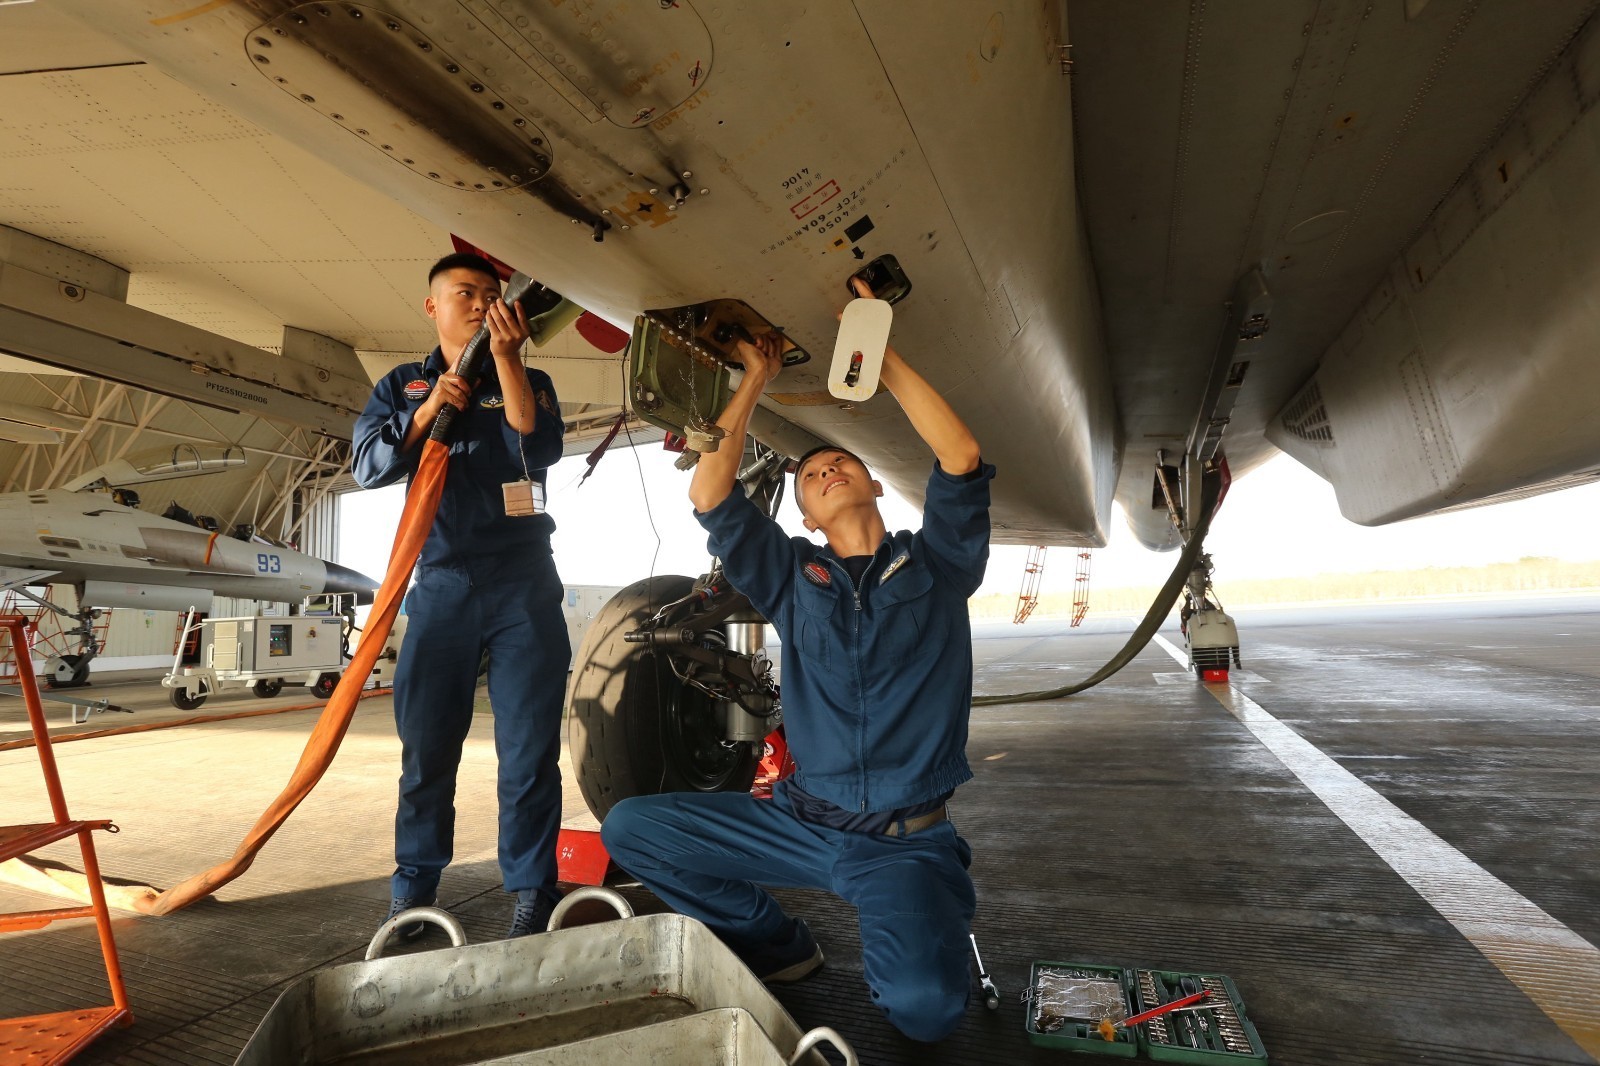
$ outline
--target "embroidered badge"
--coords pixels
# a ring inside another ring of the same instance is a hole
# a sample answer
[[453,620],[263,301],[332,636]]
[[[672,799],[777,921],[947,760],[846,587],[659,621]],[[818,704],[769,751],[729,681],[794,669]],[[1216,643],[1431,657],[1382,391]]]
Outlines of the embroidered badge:
[[545,390],[538,390],[537,397],[538,405],[550,414],[554,415],[558,413],[554,400],[551,394]]
[[903,553],[891,561],[886,567],[879,579],[877,584],[881,585],[897,572],[910,560],[909,553]]
[[831,586],[831,575],[825,566],[815,562],[805,564],[803,571],[807,579],[817,586],[826,587]]
[[413,401],[419,401],[426,397],[432,389],[429,383],[426,379],[419,379],[408,382],[404,387],[404,393],[407,399]]
[[491,395],[483,398],[480,402],[480,406],[485,409],[497,409],[503,407],[505,402],[503,398],[495,395]]

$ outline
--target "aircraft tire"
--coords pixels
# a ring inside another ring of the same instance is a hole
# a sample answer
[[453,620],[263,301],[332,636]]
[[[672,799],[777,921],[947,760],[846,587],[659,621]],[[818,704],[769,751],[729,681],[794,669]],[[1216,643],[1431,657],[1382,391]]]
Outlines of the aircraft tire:
[[587,630],[574,665],[567,738],[581,790],[590,811],[601,820],[619,801],[633,796],[679,791],[696,792],[749,791],[758,766],[756,745],[723,746],[721,704],[680,682],[664,654],[623,640],[662,606],[687,594],[694,583],[690,577],[669,575],[638,582],[624,589],[607,603]]
[[208,694],[203,692],[191,697],[181,688],[170,689],[170,702],[178,709],[187,711],[196,709],[206,701]]
[[47,687],[57,689],[80,687],[88,683],[90,667],[88,661],[80,654],[68,654],[60,657],[60,663],[70,669],[70,675],[65,679],[52,675],[45,679]]
[[281,691],[283,684],[281,679],[270,680],[262,679],[256,681],[252,686],[252,693],[259,698],[272,698],[278,695]]

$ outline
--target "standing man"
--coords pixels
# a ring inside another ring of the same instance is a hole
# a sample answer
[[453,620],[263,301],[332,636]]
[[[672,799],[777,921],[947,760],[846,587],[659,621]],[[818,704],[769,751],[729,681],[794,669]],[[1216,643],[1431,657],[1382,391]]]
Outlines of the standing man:
[[829,889],[858,908],[865,976],[873,998],[894,1025],[913,1040],[939,1041],[960,1024],[971,983],[967,938],[975,907],[968,846],[947,816],[945,802],[971,774],[965,755],[973,664],[966,600],[980,585],[988,554],[990,467],[982,462],[977,441],[944,399],[891,348],[885,356],[880,377],[935,455],[921,531],[888,534],[876,503],[883,490],[858,458],[841,448],[821,447],[802,457],[795,471],[796,495],[807,529],[824,533],[826,546],[787,536],[734,486],[748,420],[760,395],[782,365],[776,336],[739,346],[746,374],[718,422],[727,433],[719,448],[699,459],[690,497],[730,580],[777,629],[782,639],[784,720],[796,772],[763,801],[746,794],[667,794],[625,799],[606,818],[602,835],[612,857],[676,910],[703,922],[769,983],[804,979],[824,963],[805,921],[786,915],[762,885]]
[[[504,304],[495,267],[477,254],[457,253],[440,259],[431,269],[424,309],[437,327],[438,345],[424,362],[399,366],[378,383],[353,431],[353,473],[364,489],[386,486],[416,473],[423,442],[446,403],[458,409],[442,496],[407,598],[408,628],[395,678],[394,706],[402,753],[390,913],[434,903],[441,873],[452,859],[456,780],[463,743],[471,724],[479,664],[487,651],[498,770],[499,860],[506,890],[517,895],[509,936],[542,931],[556,900],[556,845],[560,822],[559,729],[570,650],[561,604],[564,590],[550,551],[554,523],[547,514],[509,516],[501,486],[527,478],[543,486],[547,468],[561,458],[564,429],[550,377],[519,360],[530,330],[522,306]],[[493,365],[474,388],[453,371],[465,346],[481,326],[488,326]],[[407,940],[421,934],[426,924],[413,922],[400,931]]]

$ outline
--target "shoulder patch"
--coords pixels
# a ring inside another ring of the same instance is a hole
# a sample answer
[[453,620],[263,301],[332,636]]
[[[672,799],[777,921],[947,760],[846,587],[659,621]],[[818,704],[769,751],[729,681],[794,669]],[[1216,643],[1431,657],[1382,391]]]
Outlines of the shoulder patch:
[[827,587],[831,585],[831,575],[826,567],[816,562],[806,563],[803,569],[804,575],[812,583],[821,587]]
[[552,394],[548,391],[540,388],[537,392],[537,398],[538,406],[553,415],[558,413]]
[[883,584],[906,564],[910,561],[910,557],[909,552],[905,552],[893,559],[886,567],[878,581],[879,586]]
[[404,394],[408,400],[419,401],[427,396],[431,390],[431,384],[425,379],[417,379],[406,383],[404,387]]
[[487,409],[497,409],[503,407],[505,402],[501,396],[495,395],[490,395],[483,398],[480,402],[480,407]]

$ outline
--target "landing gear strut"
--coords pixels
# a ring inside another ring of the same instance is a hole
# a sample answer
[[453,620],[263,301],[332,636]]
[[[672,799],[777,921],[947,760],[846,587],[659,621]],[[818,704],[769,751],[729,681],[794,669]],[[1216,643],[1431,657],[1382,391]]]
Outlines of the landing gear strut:
[[[88,684],[91,662],[101,649],[94,632],[94,623],[102,614],[101,609],[81,606],[76,612],[69,611],[57,604],[24,588],[13,588],[15,593],[74,622],[74,626],[61,630],[64,637],[77,638],[78,652],[54,656],[47,661],[44,678],[51,688],[63,688],[80,687]],[[80,605],[82,597],[82,586],[78,590]]]
[[[1201,552],[1195,559],[1184,589],[1179,624],[1188,646],[1190,668],[1207,682],[1226,682],[1230,668],[1240,666],[1239,636],[1235,622],[1223,609],[1212,585],[1212,563],[1209,553]],[[1204,462],[1188,455],[1181,457],[1181,466],[1170,461],[1166,453],[1158,451],[1156,459],[1156,485],[1166,502],[1170,520],[1186,541],[1196,535],[1196,527],[1199,515],[1213,515],[1225,495],[1231,479],[1225,457],[1219,452]]]

